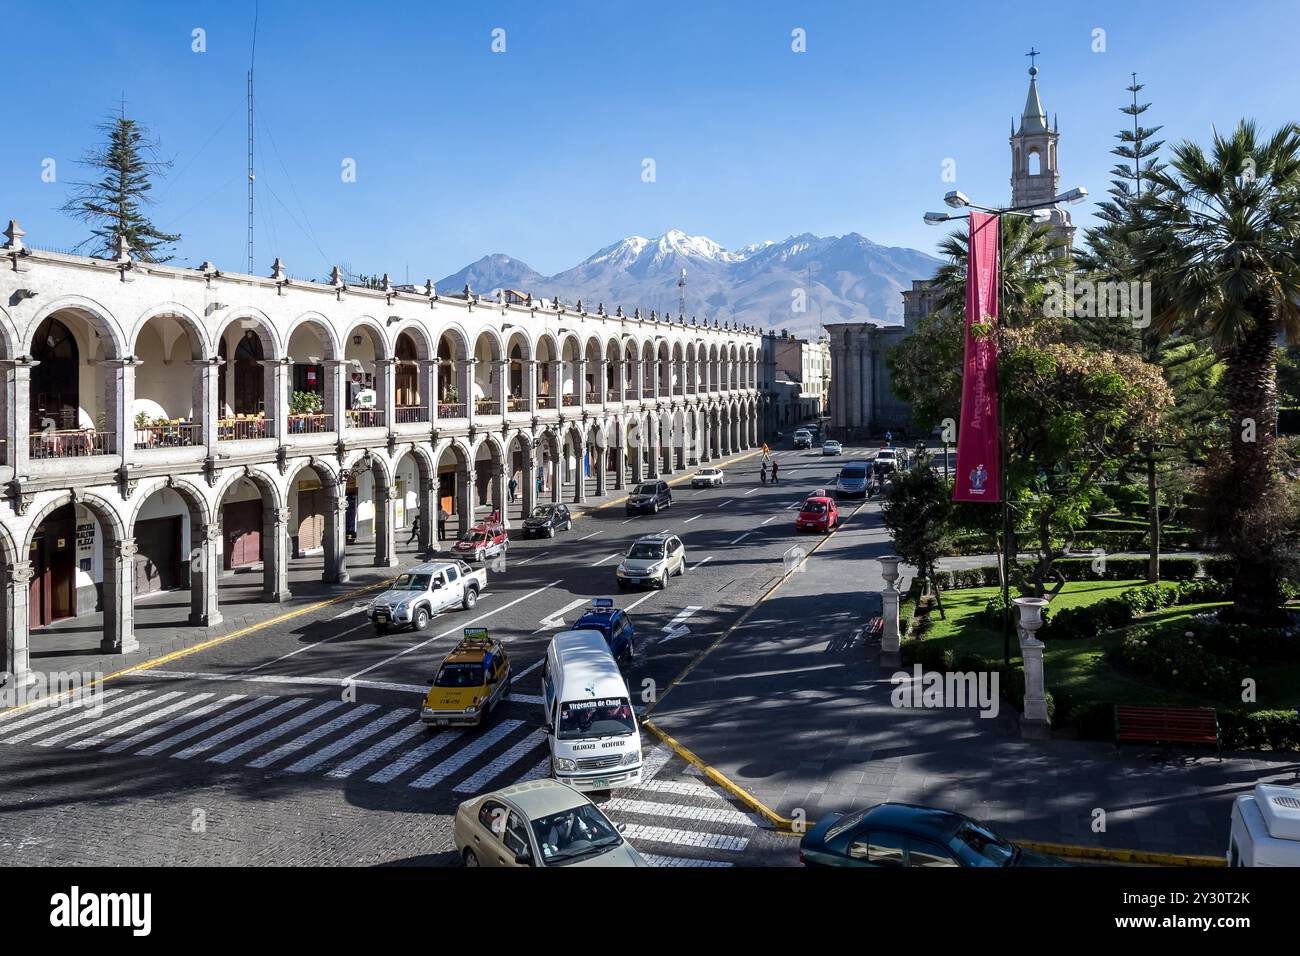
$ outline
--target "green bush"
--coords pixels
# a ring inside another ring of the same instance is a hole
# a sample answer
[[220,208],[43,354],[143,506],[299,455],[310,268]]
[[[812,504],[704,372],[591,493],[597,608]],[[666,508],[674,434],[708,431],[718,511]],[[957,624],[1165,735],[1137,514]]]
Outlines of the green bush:
[[1125,636],[1118,652],[1119,660],[1130,669],[1163,686],[1213,698],[1227,698],[1239,693],[1247,670],[1241,662],[1212,652],[1205,647],[1204,634],[1213,628],[1195,626],[1195,622],[1174,621],[1164,625],[1137,627]]
[[1068,693],[1062,692],[1056,696],[1054,722],[1062,726],[1070,726],[1076,735],[1084,739],[1107,740],[1114,740],[1114,706],[1111,702],[1089,698],[1076,698]]
[[1042,628],[1038,635],[1043,641],[1095,637],[1101,632],[1132,622],[1135,613],[1127,602],[1118,597],[1104,599],[1091,604],[1065,608],[1053,615],[1049,626]]
[[1230,749],[1256,749],[1289,750],[1300,749],[1300,718],[1295,710],[1274,710],[1239,711],[1225,710],[1218,713],[1222,747]]

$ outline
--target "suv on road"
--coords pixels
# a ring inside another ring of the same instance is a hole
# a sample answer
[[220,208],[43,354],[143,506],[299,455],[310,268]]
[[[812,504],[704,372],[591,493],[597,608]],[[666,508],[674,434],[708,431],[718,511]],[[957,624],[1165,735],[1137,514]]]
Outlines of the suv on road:
[[531,515],[524,520],[522,526],[524,537],[539,535],[552,538],[558,530],[572,530],[572,514],[565,504],[549,504],[536,506]]
[[793,433],[793,447],[796,449],[808,449],[812,447],[813,436],[809,430],[802,428]]
[[465,560],[470,560],[481,563],[487,558],[505,554],[508,548],[508,533],[502,524],[494,522],[484,522],[460,534],[451,549],[452,556]]
[[670,532],[659,532],[636,540],[616,569],[616,578],[620,589],[631,585],[651,584],[661,588],[666,587],[669,577],[685,573],[686,551],[681,539]]
[[573,630],[597,630],[604,636],[611,653],[619,664],[624,667],[628,666],[635,655],[635,631],[630,617],[625,611],[615,608],[613,600],[606,598],[595,598],[589,610],[578,619],[574,625]]
[[666,481],[660,480],[650,480],[637,485],[629,495],[626,504],[626,514],[633,515],[645,512],[656,514],[659,510],[672,506],[672,495]]
[[389,587],[371,602],[367,614],[378,633],[386,633],[390,627],[410,627],[421,631],[438,612],[459,605],[467,610],[475,606],[479,593],[487,587],[487,571],[483,569],[472,570],[461,561],[446,561],[418,565],[400,574]]
[[837,497],[860,496],[865,498],[868,493],[869,479],[869,466],[861,461],[853,461],[845,464],[841,469],[835,487],[835,493]]

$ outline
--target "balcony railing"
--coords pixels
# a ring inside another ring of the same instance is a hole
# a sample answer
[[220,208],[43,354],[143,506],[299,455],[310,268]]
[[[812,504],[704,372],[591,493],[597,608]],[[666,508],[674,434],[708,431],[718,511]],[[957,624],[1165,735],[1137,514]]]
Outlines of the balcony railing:
[[438,419],[444,419],[467,418],[467,407],[465,403],[443,402],[438,404]]
[[293,434],[320,434],[334,431],[333,415],[325,413],[299,413],[288,415],[287,421],[288,433]]
[[107,454],[108,433],[88,429],[74,430],[45,431],[30,436],[30,459],[49,459],[71,457],[87,457]]
[[562,396],[563,400],[563,404],[565,407],[569,407],[578,405],[578,396],[575,394],[566,394]]
[[421,405],[415,405],[413,406],[397,406],[395,410],[395,420],[397,424],[407,424],[425,422],[429,421],[429,413],[427,408]]
[[638,389],[634,387],[629,387],[624,390],[624,398],[628,401],[636,401],[639,397]]
[[642,399],[652,399],[654,396],[654,389],[648,386],[642,389]]
[[600,400],[600,397],[598,393],[594,391],[590,391],[586,393],[586,403],[591,405],[598,404]]
[[355,409],[347,411],[347,426],[354,428],[372,428],[384,426],[384,414],[382,410],[374,409]]
[[135,429],[134,447],[138,450],[143,449],[174,447],[189,447],[199,444],[199,426],[189,421],[155,425]]
[[539,395],[537,399],[537,408],[540,410],[553,410],[557,407],[555,396],[551,395]]
[[500,414],[500,403],[492,399],[477,399],[475,405],[476,415],[495,415]]
[[259,439],[267,437],[267,423],[265,418],[236,417],[218,420],[218,441]]
[[528,399],[521,397],[509,397],[507,407],[509,412],[523,412],[528,411]]

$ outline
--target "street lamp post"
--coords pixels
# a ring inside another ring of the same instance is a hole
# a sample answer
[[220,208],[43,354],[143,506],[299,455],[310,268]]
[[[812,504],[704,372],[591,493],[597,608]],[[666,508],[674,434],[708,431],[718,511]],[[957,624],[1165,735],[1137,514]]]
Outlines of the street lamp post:
[[[944,195],[945,204],[955,209],[971,209],[999,216],[997,240],[997,279],[999,314],[997,323],[998,353],[1002,352],[1003,328],[1007,320],[1004,298],[1003,236],[1000,217],[1007,215],[1025,216],[1037,223],[1050,221],[1049,208],[1062,203],[1077,204],[1087,199],[1088,190],[1080,186],[1042,202],[1004,207],[991,207],[975,204],[962,192],[954,190]],[[998,388],[999,441],[999,465],[1003,534],[1002,617],[1004,636],[1004,664],[1010,666],[1011,653],[1012,615],[1009,593],[1011,569],[1016,556],[1012,540],[1012,525],[1006,462],[1007,450],[1005,416],[1005,388]],[[939,212],[928,212],[923,216],[926,225],[938,225],[951,221],[969,219],[969,214],[950,214]]]

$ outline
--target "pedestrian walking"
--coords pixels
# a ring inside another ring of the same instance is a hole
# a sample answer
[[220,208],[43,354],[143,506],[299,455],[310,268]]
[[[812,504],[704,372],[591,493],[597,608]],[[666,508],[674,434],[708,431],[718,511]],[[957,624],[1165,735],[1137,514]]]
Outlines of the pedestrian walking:
[[421,524],[421,515],[417,512],[414,517],[411,526],[410,534],[406,543],[408,546],[419,539]]
[[778,483],[778,476],[779,466],[778,462],[774,460],[772,463],[772,481],[773,485]]
[[438,539],[440,542],[446,539],[446,525],[450,515],[445,508],[440,508],[438,518]]
[[518,480],[512,475],[508,484],[508,495],[509,503],[513,504],[516,499],[518,484]]
[[764,461],[761,466],[760,473],[760,480],[763,485],[767,484],[768,467],[766,461]]

